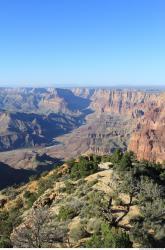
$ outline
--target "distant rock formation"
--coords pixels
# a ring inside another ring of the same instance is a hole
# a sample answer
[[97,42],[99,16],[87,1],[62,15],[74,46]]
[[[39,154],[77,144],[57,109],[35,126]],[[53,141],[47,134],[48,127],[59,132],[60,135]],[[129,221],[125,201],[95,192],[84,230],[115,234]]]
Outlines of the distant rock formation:
[[4,112],[0,112],[0,151],[2,151],[20,148],[29,147],[49,145],[54,144],[54,138],[57,136],[62,135],[71,131],[82,123],[83,117],[74,117],[66,114],[54,113],[46,115],[36,114],[32,113],[12,112]]
[[148,112],[146,112],[143,118],[139,120],[137,124],[136,129],[132,134],[129,145],[129,149],[135,152],[138,158],[139,159],[143,159],[156,162],[163,162],[165,159],[165,104],[164,102],[160,103],[160,99],[157,104],[152,107],[149,107]]
[[[45,149],[47,153],[54,157],[67,158],[78,155],[87,151],[99,154],[104,154],[113,152],[117,148],[121,147],[124,151],[128,149],[134,151],[137,155],[138,159],[143,159],[155,161],[161,161],[165,160],[164,151],[165,153],[164,134],[164,121],[165,99],[164,94],[158,92],[123,89],[102,89],[74,88],[70,89],[50,88],[0,88],[0,103],[1,107],[0,116],[0,151],[11,150],[21,148],[38,146],[43,148],[44,153],[44,146],[53,146],[53,148]],[[0,160],[8,156],[0,154]],[[62,144],[58,145],[59,141]]]

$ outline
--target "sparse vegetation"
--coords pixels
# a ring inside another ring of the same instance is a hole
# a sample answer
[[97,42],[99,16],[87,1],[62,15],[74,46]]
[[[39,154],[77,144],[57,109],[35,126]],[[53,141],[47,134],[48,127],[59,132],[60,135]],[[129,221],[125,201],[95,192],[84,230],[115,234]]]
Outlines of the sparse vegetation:
[[21,212],[20,210],[22,207],[22,201],[20,204],[20,200],[16,203],[15,207],[12,207],[9,211],[3,210],[5,211],[0,211],[0,247],[6,247],[4,248],[12,247],[12,244],[10,239],[10,235],[12,231],[15,227],[21,223],[21,219],[20,216]]
[[63,207],[65,206],[61,207],[60,211],[59,212],[58,217],[60,221],[66,221],[66,220],[74,218],[77,214],[77,210],[76,212],[73,208],[67,206]]
[[104,223],[102,223],[100,231],[98,234],[94,234],[89,241],[88,239],[86,243],[85,242],[85,247],[90,248],[127,248],[132,247],[132,244],[129,238],[128,234],[124,233],[120,230],[112,229],[110,229],[108,224]]
[[78,223],[77,225],[73,227],[70,231],[70,238],[76,242],[77,242],[83,238],[87,237],[88,235],[88,234],[85,229],[81,223]]
[[[60,167],[51,173],[45,174],[36,181],[30,183],[36,185],[34,189],[14,188],[14,187],[3,190],[3,195],[8,198],[12,205],[8,210],[5,207],[0,210],[0,247],[12,247],[13,241],[17,246],[36,247],[58,247],[56,246],[71,247],[77,246],[84,247],[132,247],[134,243],[139,244],[140,247],[164,247],[165,223],[165,197],[164,192],[165,184],[163,176],[165,176],[165,168],[160,164],[152,163],[145,161],[138,161],[132,152],[123,153],[117,149],[112,156],[108,156],[98,157],[94,155],[86,156],[82,156],[77,160],[73,159],[67,163],[66,171],[63,173]],[[109,181],[103,171],[96,175],[91,175],[99,171],[98,166],[99,162],[106,160],[113,162],[112,168],[104,172],[109,174]],[[36,226],[44,214],[49,214],[40,226],[39,231],[39,241],[34,240],[34,235],[36,232]],[[30,213],[27,217],[28,221],[33,217],[32,228],[26,221],[22,222],[21,216],[25,211]],[[130,218],[130,214],[136,207],[137,213]],[[19,231],[19,223],[25,226],[25,229]],[[10,240],[13,229],[15,233],[13,240]],[[34,201],[38,202],[41,198],[40,208],[36,202],[34,207]],[[128,220],[127,224],[123,224],[124,219]],[[33,212],[28,212],[31,207]],[[55,187],[58,189],[54,191]],[[27,236],[29,240],[27,243]],[[56,194],[58,199],[56,200]]]
[[91,158],[89,159],[85,157],[80,157],[78,162],[75,162],[71,164],[70,171],[70,175],[72,179],[78,179],[83,178],[94,173],[98,171],[98,162],[97,158],[95,159],[94,157],[95,161],[92,161]]
[[33,203],[37,200],[38,196],[36,192],[25,191],[24,196],[24,197],[26,200],[28,207],[28,208],[32,207]]

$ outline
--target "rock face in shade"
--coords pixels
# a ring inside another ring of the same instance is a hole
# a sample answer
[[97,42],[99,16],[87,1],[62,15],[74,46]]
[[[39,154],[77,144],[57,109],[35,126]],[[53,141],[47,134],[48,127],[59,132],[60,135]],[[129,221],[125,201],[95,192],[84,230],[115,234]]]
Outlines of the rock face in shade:
[[0,112],[0,151],[2,151],[20,148],[29,147],[49,145],[53,143],[53,139],[57,136],[62,135],[71,131],[75,128],[78,127],[81,122],[82,118],[78,117],[73,117],[68,115],[57,113],[45,115],[37,114],[32,113],[32,114],[27,113],[13,112],[14,113],[8,112]]

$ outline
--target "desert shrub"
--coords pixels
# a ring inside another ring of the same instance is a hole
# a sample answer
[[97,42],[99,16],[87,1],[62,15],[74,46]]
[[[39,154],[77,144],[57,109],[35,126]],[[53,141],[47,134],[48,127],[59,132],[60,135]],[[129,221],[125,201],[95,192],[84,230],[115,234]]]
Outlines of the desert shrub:
[[72,167],[75,162],[75,159],[72,158],[68,160],[67,159],[66,164],[70,167]]
[[165,170],[163,170],[160,174],[159,178],[160,176],[160,180],[165,182]]
[[21,223],[20,212],[19,208],[17,207],[18,206],[14,207],[8,211],[1,211],[0,214],[0,248],[3,248],[12,247],[10,240],[10,235],[13,230],[13,228],[17,226]]
[[75,190],[75,185],[71,182],[67,180],[66,182],[65,180],[65,186],[64,191],[69,194],[73,193]]
[[102,156],[101,157],[101,161],[104,162],[111,162],[111,156],[109,155],[104,155]]
[[102,223],[100,233],[98,234],[94,234],[90,239],[86,241],[85,246],[85,247],[92,248],[96,247],[97,248],[102,248],[100,247],[107,248],[125,248],[132,247],[132,244],[129,238],[128,234],[125,233],[120,230],[112,229],[110,229],[108,225],[106,223]]
[[122,157],[118,163],[117,161],[117,167],[118,165],[117,169],[120,171],[126,171],[132,169],[133,167],[132,162],[133,164],[133,158],[134,160],[133,156],[134,156],[132,152],[126,152]]
[[24,198],[27,199],[31,196],[31,192],[29,191],[25,191],[23,195]]
[[53,182],[51,178],[41,178],[38,182],[38,194],[39,196],[44,193],[47,189],[51,188],[53,184]]
[[89,160],[97,163],[98,165],[101,161],[102,157],[99,155],[98,155],[93,154],[89,155]]
[[121,198],[117,197],[115,200],[115,205],[118,206],[123,205],[123,202]]
[[61,173],[57,173],[57,171],[54,171],[47,179],[52,183],[56,183],[54,182],[58,181],[58,179],[63,175]]
[[15,209],[18,209],[16,210],[23,208],[24,204],[23,205],[23,201],[21,197],[18,197],[15,201]]
[[0,248],[11,248],[12,247],[11,242],[9,238],[1,237],[0,238]]
[[46,208],[38,208],[36,209],[32,209],[28,219],[30,220],[31,226],[27,225],[27,222],[23,223],[23,227],[19,230],[19,228],[13,236],[12,239],[13,243],[14,241],[14,246],[27,248],[34,248],[49,247],[52,242],[62,242],[63,240],[61,233],[61,227],[56,226],[55,224],[52,228],[50,217],[50,211]]
[[102,244],[100,235],[94,234],[90,239],[85,242],[84,247],[87,248],[103,248],[104,246]]
[[66,220],[74,218],[77,214],[77,212],[72,208],[68,206],[62,206],[59,211],[58,218],[60,221],[66,221]]
[[87,187],[91,187],[98,183],[98,179],[93,179],[95,180],[90,181],[87,183]]
[[83,158],[84,159],[80,159],[80,162],[75,162],[72,166],[70,172],[70,174],[71,178],[75,179],[79,179],[85,177],[94,173],[98,171],[98,164],[96,162],[90,161],[87,160]]
[[152,236],[149,234],[148,229],[143,226],[144,221],[143,217],[139,216],[138,216],[136,217],[135,217],[130,221],[132,225],[132,227],[130,231],[130,236],[131,240],[140,244],[140,247],[151,248],[149,247],[154,247],[155,243]]
[[90,187],[86,184],[79,186],[78,184],[75,192],[75,195],[79,197],[80,198],[85,196],[92,190],[91,187]]
[[52,248],[52,243],[58,243],[56,242],[62,243],[63,241],[63,243],[67,241],[68,235],[67,237],[68,231],[68,224],[65,222],[60,222],[59,224],[59,222],[56,224],[51,224],[53,225],[47,224],[46,229],[46,231],[44,226],[44,233],[47,233],[48,236],[47,237],[48,239],[47,240],[43,242],[42,247],[45,248]]
[[76,216],[80,213],[81,209],[84,204],[82,201],[76,198],[72,197],[73,198],[69,197],[68,198],[68,202],[66,198],[66,203],[62,206],[61,206],[58,216],[59,220],[64,221],[64,220],[71,219]]
[[77,182],[77,186],[80,187],[80,186],[85,184],[86,182],[87,181],[83,178],[79,179]]
[[69,233],[71,239],[75,241],[78,241],[86,236],[87,234],[82,224],[81,226],[81,223],[78,223],[77,225],[72,228],[71,227],[70,233],[70,235]]
[[100,231],[101,225],[102,222],[100,218],[94,217],[96,218],[90,218],[88,222],[86,227],[88,232],[90,233],[94,233],[92,234],[97,233]]
[[2,194],[6,195],[9,199],[15,199],[17,197],[18,193],[18,192],[15,188],[11,186],[11,187],[6,188],[1,191],[2,193]]
[[24,193],[24,197],[26,200],[28,207],[28,208],[32,207],[33,203],[37,200],[38,196],[37,193],[28,191],[25,191]]
[[80,215],[81,217],[85,217],[90,218],[95,216],[99,216],[100,214],[100,207],[102,203],[103,197],[103,196],[102,192],[99,192],[93,191],[89,193],[87,193],[86,200],[84,203],[84,205],[81,210]]
[[0,230],[1,240],[8,239],[11,231],[12,229],[12,224],[10,220],[9,219],[9,212],[5,211],[1,211],[0,214]]
[[123,155],[122,151],[120,149],[116,149],[112,155],[110,157],[110,161],[115,164],[121,163],[120,162],[121,160]]

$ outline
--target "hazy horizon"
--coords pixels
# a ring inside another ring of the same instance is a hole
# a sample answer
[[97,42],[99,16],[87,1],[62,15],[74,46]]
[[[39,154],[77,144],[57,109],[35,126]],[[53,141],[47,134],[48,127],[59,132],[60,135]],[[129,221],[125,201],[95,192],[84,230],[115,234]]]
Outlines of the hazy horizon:
[[140,85],[141,86],[133,85],[121,85],[123,84],[113,85],[78,85],[75,84],[71,85],[65,85],[58,84],[46,85],[38,85],[34,84],[18,85],[7,84],[5,85],[0,85],[0,88],[59,88],[63,89],[80,88],[98,89],[130,89],[153,90],[165,90],[165,86],[152,86],[148,85],[144,86]]

